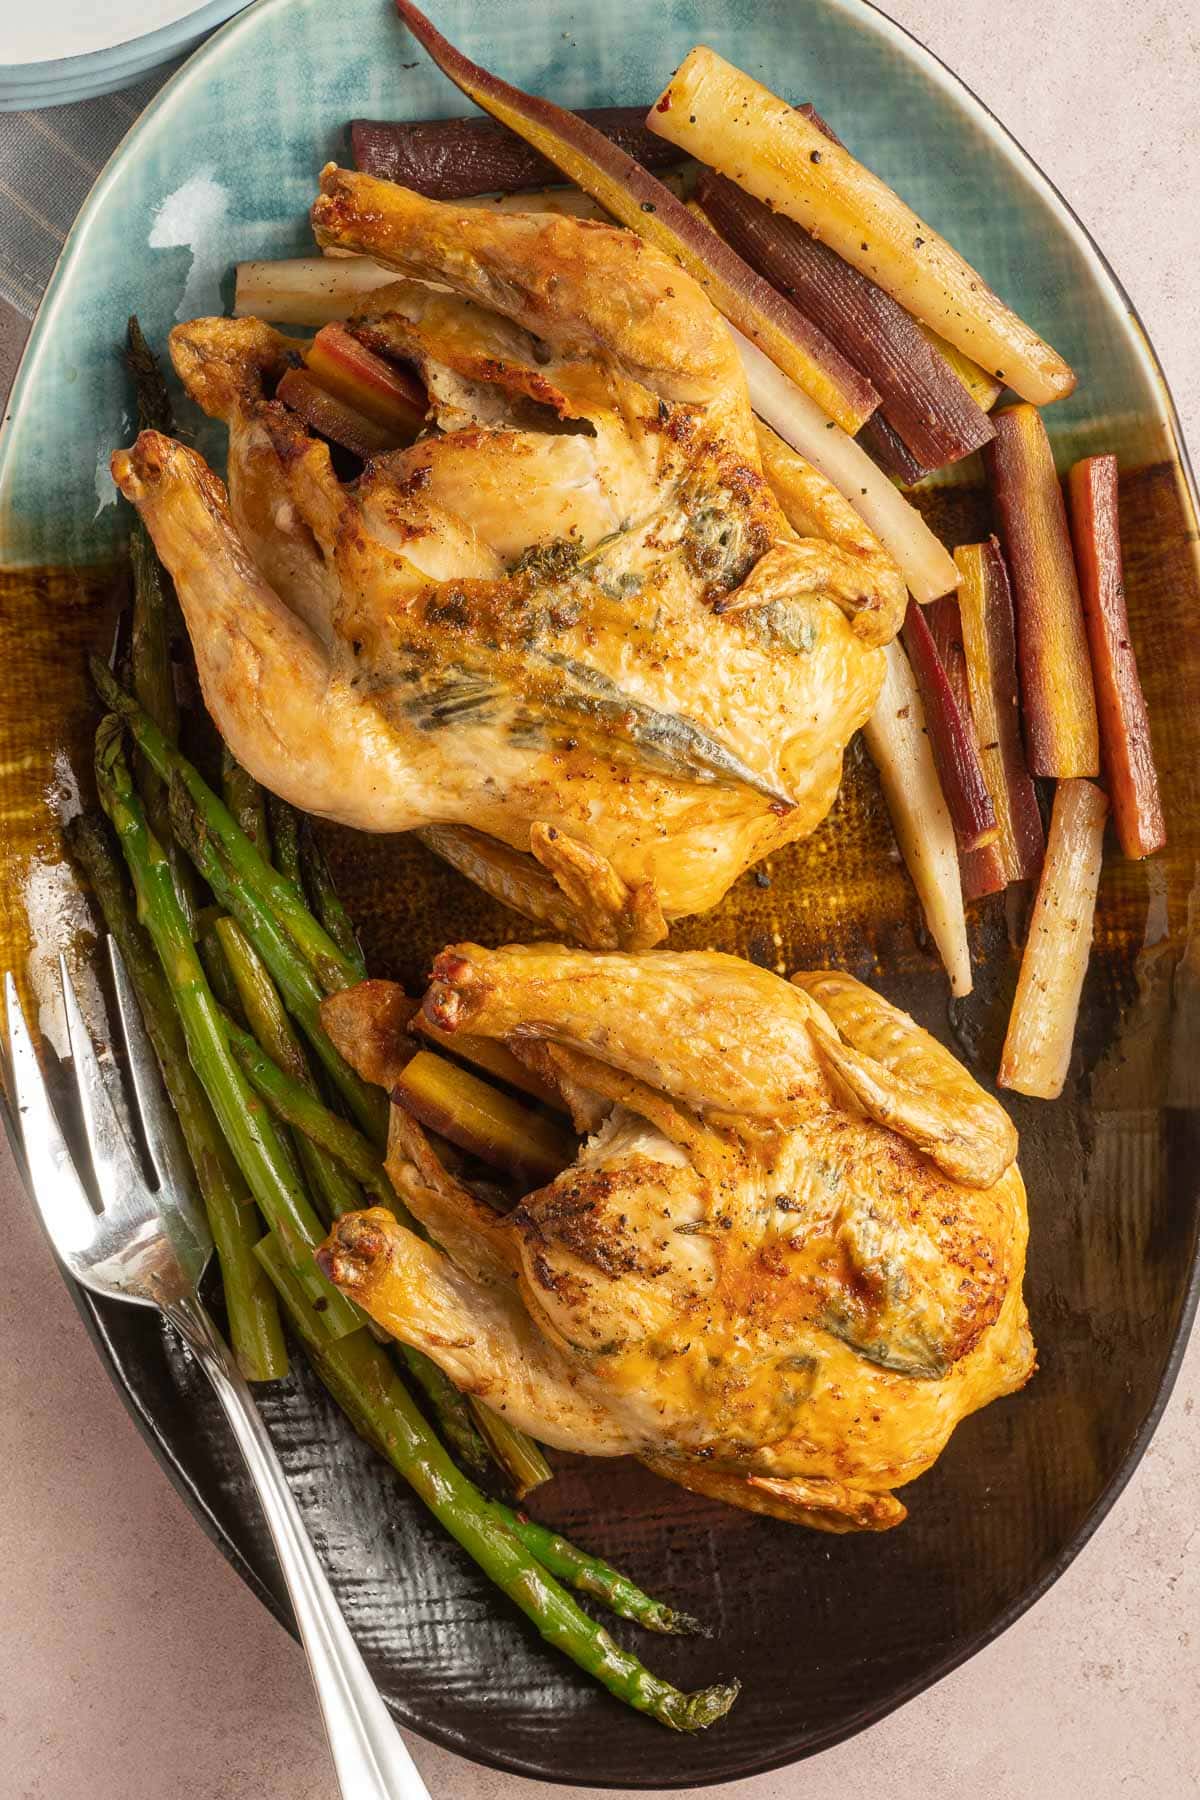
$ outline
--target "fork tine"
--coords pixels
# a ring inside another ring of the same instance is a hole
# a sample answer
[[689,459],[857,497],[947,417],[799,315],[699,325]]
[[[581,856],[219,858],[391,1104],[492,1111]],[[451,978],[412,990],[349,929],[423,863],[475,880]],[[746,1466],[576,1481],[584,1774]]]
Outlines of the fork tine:
[[60,955],[59,962],[74,1080],[102,1209],[106,1213],[143,1204],[147,1183],[108,1092],[94,1045],[85,1025],[64,956]]
[[52,1107],[12,974],[5,974],[5,1007],[12,1087],[12,1102],[31,1194],[53,1245],[64,1260],[88,1248],[97,1236],[98,1220],[79,1177]]
[[118,612],[114,625],[112,638],[107,659],[108,668],[115,673],[117,669],[124,632],[126,615],[124,609]]
[[14,1098],[12,1070],[8,1049],[7,1031],[0,1030],[0,1109],[11,1154],[28,1186],[28,1180],[24,1152]]
[[169,1105],[155,1052],[144,1025],[138,1000],[116,940],[110,935],[107,944],[117,1009],[127,1056],[127,1065],[137,1113],[158,1188],[182,1192],[192,1186],[191,1166],[173,1108]]

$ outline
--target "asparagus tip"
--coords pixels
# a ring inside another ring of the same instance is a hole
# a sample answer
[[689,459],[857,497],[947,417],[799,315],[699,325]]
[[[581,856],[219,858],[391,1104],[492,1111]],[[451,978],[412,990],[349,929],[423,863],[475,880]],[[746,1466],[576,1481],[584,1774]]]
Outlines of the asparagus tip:
[[114,694],[122,691],[111,668],[99,655],[93,653],[88,656],[88,669],[92,681],[103,701],[108,705],[112,705]]
[[706,1729],[724,1717],[732,1707],[740,1692],[740,1682],[736,1678],[728,1683],[717,1683],[689,1694],[678,1692],[666,1701],[657,1715],[663,1723],[680,1732],[691,1732]]
[[712,1629],[693,1615],[661,1603],[639,1621],[647,1628],[663,1634],[685,1636],[698,1636],[710,1640],[713,1635]]
[[107,711],[96,728],[94,740],[94,753],[97,770],[108,769],[124,754],[124,726],[119,714]]

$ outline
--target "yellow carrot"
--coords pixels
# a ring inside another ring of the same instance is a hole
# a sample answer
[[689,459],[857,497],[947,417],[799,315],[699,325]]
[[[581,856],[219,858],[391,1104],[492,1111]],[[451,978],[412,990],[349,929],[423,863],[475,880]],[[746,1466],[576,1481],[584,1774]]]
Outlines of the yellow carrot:
[[1076,379],[1068,364],[994,294],[980,275],[881,180],[823,132],[808,116],[702,45],[689,54],[647,116],[647,126],[811,232],[994,377],[1039,405],[1070,394]]

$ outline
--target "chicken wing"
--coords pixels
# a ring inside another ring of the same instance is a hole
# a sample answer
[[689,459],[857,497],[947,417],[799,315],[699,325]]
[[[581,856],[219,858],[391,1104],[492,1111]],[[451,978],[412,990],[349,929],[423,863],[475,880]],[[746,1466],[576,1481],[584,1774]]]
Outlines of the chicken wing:
[[272,394],[298,346],[258,320],[192,320],[171,334],[174,363],[192,398],[229,428],[228,491],[194,452],[149,432],[113,459],[114,479],[140,510],[177,585],[210,709],[239,759],[269,788],[303,807],[369,831],[425,829],[436,848],[501,898],[598,948],[640,949],[661,939],[671,918],[711,907],[746,866],[817,825],[835,796],[845,744],[870,713],[883,676],[880,649],[904,614],[904,584],[884,552],[808,464],[773,448],[768,483],[736,349],[725,325],[692,279],[631,232],[564,216],[490,213],[432,202],[391,184],[328,167],[312,217],[320,243],[367,253],[398,271],[397,282],[372,293],[350,328],[374,351],[416,364],[430,393],[428,433],[341,481],[328,452]]
[[[542,1079],[563,1072],[577,1097],[590,1094],[590,1134],[571,1166],[505,1216],[492,1213],[452,1183],[429,1200],[428,1145],[411,1120],[400,1128],[406,1147],[388,1163],[398,1190],[442,1249],[422,1247],[383,1209],[339,1220],[320,1257],[331,1278],[397,1336],[424,1349],[452,1375],[546,1442],[599,1454],[632,1453],[680,1484],[758,1511],[828,1530],[886,1529],[906,1513],[893,1491],[929,1467],[962,1417],[1027,1380],[1035,1360],[1021,1291],[1028,1221],[1013,1132],[1001,1108],[913,1021],[846,975],[799,975],[792,984],[739,959],[715,953],[590,954],[549,945],[491,950],[460,944],[439,957],[422,1009],[433,1026],[543,1049]],[[476,1324],[471,1281],[485,1297]]]

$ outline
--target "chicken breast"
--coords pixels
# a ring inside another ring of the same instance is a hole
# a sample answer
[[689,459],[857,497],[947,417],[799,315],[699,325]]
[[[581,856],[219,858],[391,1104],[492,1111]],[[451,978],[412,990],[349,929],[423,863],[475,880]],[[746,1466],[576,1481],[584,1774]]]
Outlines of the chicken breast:
[[233,753],[263,784],[306,809],[372,832],[425,829],[434,848],[507,903],[596,948],[640,948],[659,940],[671,918],[710,908],[748,865],[816,826],[836,795],[845,744],[870,713],[882,679],[881,649],[904,615],[904,582],[879,545],[809,465],[770,444],[768,483],[736,349],[725,324],[690,277],[631,232],[561,215],[496,214],[438,204],[393,185],[329,167],[312,215],[319,242],[369,254],[401,274],[351,326],[368,347],[417,366],[430,392],[429,433],[342,482],[326,447],[271,395],[297,346],[258,320],[194,320],[172,333],[173,361],[192,398],[230,430],[227,490],[192,449],[151,432],[113,459],[114,479],[141,512],[181,597],[208,703]]
[[[740,959],[715,953],[590,954],[554,946],[482,948],[462,944],[440,956],[422,1010],[438,1030],[502,1039],[520,1056],[536,1046],[541,1078],[558,1077],[589,1134],[570,1168],[500,1216],[444,1171],[416,1122],[394,1106],[389,1170],[400,1197],[435,1240],[426,1244],[381,1207],[339,1219],[319,1258],[328,1275],[393,1335],[428,1352],[455,1381],[547,1443],[596,1455],[632,1454],[684,1486],[760,1512],[833,1531],[888,1528],[906,1515],[893,1491],[928,1469],[963,1416],[1022,1385],[1035,1367],[1022,1286],[1028,1221],[1012,1123],[944,1047],[868,988],[840,973],[797,975],[791,984]],[[375,985],[331,1003],[326,1022],[352,1062],[377,1055],[385,1000]]]

